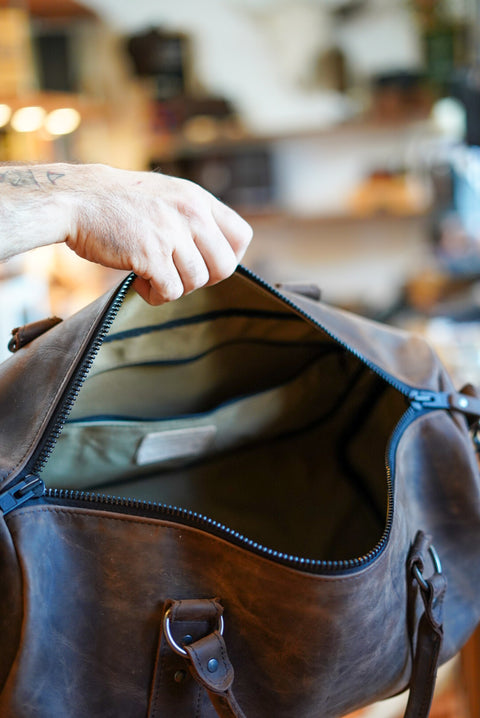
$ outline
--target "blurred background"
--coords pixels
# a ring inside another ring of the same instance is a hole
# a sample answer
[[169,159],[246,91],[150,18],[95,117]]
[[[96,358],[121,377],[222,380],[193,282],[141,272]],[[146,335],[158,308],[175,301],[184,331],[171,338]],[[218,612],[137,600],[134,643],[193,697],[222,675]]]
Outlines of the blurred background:
[[[479,0],[137,0],[0,0],[0,162],[101,162],[128,169],[155,169],[196,181],[238,211],[253,225],[255,237],[243,263],[271,282],[304,281],[319,285],[323,299],[374,318],[423,333],[437,348],[459,383],[480,383],[480,18]],[[0,358],[4,358],[11,328],[54,313],[66,317],[119,280],[116,273],[84,262],[62,245],[40,249],[0,265]],[[434,716],[448,718],[480,717],[478,645],[472,643],[441,679]],[[362,716],[398,715],[399,707],[394,707],[362,712]]]

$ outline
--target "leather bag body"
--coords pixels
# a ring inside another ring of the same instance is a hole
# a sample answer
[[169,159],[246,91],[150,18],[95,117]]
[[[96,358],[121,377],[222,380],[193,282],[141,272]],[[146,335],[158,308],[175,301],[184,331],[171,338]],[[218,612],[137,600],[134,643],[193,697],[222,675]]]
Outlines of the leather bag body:
[[427,716],[430,696],[423,677],[457,652],[480,621],[480,480],[468,422],[480,414],[476,398],[457,391],[436,355],[423,340],[288,292],[278,292],[241,267],[231,279],[158,308],[148,307],[130,288],[132,277],[82,311],[29,342],[0,366],[0,717],[5,718],[212,718],[216,716],[334,718],[417,685],[406,714],[411,718]]

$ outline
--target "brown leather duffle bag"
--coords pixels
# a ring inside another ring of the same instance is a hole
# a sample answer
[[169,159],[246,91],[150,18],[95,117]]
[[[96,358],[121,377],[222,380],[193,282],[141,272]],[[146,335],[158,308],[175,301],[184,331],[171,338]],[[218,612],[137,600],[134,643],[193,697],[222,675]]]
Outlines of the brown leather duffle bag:
[[469,388],[459,393],[434,353],[421,338],[385,327],[290,292],[276,290],[241,267],[230,279],[160,307],[150,307],[134,293],[130,276],[117,288],[63,323],[24,328],[14,333],[14,355],[0,366],[0,717],[14,718],[333,718],[410,688],[407,718],[428,716],[437,665],[455,655],[480,619],[480,481],[470,426],[480,415],[480,402]]

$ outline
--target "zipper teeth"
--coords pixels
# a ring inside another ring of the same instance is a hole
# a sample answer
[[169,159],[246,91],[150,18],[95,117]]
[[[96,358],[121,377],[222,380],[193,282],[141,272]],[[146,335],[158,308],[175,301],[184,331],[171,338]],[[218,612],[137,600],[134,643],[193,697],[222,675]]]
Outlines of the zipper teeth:
[[275,560],[291,567],[308,569],[312,573],[324,573],[344,571],[360,567],[377,555],[376,548],[359,558],[344,560],[329,560],[311,559],[297,556],[266,547],[260,543],[223,524],[200,513],[179,507],[150,501],[145,501],[78,490],[58,489],[46,488],[44,495],[49,499],[60,501],[69,501],[87,503],[133,510],[141,515],[148,515],[157,514],[162,517],[175,520],[207,529],[211,533],[220,536],[241,547],[246,548],[264,557]]
[[31,471],[36,474],[41,472],[54,448],[59,435],[74,404],[82,386],[99,351],[104,339],[112,324],[130,286],[134,280],[134,275],[129,275],[124,282],[110,305],[98,331],[92,341],[91,345],[86,351],[84,359],[76,373],[74,382],[68,392],[51,431]]
[[254,281],[283,302],[309,321],[318,327],[338,344],[348,351],[382,378],[388,383],[409,398],[412,387],[397,380],[379,367],[373,362],[366,358],[358,351],[339,338],[333,333],[318,322],[305,311],[299,307],[292,301],[253,272],[242,266],[238,266],[237,272]]
[[[394,496],[393,491],[392,474],[390,457],[405,427],[419,412],[410,406],[399,420],[392,433],[385,452],[385,464],[387,479],[387,516],[383,533],[378,542],[369,552],[357,558],[335,561],[327,561],[302,559],[298,557],[292,557],[295,564],[304,563],[326,570],[349,570],[363,566],[374,560],[383,551],[392,527],[393,519],[393,502]],[[397,380],[365,357],[354,348],[349,345],[323,326],[302,309],[256,274],[241,265],[237,270],[247,278],[253,280],[271,294],[275,296],[309,321],[319,327],[322,331],[401,393],[409,398],[412,391],[411,387]]]
[[[377,557],[384,548],[391,529],[393,518],[393,489],[389,456],[404,427],[416,412],[411,406],[401,418],[393,432],[386,452],[387,492],[387,518],[383,533],[375,547],[365,554],[357,558],[340,560],[327,560],[303,558],[268,548],[221,523],[202,514],[175,506],[77,490],[55,489],[46,488],[44,495],[51,499],[88,502],[154,513],[186,522],[191,525],[201,526],[265,557],[270,558],[294,568],[303,568],[315,573],[349,571],[366,565]],[[107,312],[96,335],[81,364],[51,432],[34,465],[33,473],[40,473],[52,452],[58,437],[78,395],[79,391],[110,328],[129,288],[135,277],[131,274],[122,285]],[[408,397],[412,390],[410,386],[396,380],[345,342],[337,337],[303,310],[260,277],[243,266],[239,266],[236,271],[254,282],[315,325],[331,338],[401,393]]]

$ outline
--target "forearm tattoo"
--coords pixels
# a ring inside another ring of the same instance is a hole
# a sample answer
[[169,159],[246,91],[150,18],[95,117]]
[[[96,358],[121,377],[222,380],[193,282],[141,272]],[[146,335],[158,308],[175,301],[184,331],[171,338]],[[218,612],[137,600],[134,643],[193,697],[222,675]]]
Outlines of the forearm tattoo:
[[60,173],[42,170],[36,173],[40,181],[38,181],[31,169],[9,169],[3,172],[0,172],[0,184],[3,183],[15,187],[31,187],[40,188],[40,183],[45,176],[49,183],[55,185],[58,180],[65,176],[64,173]]

